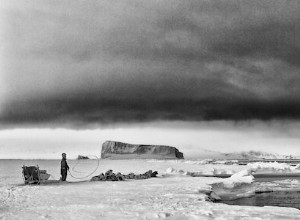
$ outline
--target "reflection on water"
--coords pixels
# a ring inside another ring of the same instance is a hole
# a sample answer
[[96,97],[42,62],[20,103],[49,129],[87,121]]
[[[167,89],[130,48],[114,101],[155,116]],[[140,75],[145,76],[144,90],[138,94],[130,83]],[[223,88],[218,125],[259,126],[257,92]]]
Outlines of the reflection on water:
[[274,192],[269,192],[256,194],[250,197],[244,198],[240,198],[233,200],[225,200],[219,201],[219,202],[231,205],[235,205],[256,206],[270,206],[291,207],[299,209],[300,209],[300,191],[276,191]]

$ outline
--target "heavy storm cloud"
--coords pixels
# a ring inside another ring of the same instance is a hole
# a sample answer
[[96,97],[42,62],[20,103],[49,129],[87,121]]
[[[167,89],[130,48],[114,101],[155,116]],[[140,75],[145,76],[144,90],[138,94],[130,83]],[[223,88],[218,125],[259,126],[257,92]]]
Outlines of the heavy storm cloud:
[[300,32],[299,28],[300,14],[300,4],[298,0],[280,1],[248,1],[244,0],[214,1],[137,1],[133,0],[117,1],[30,1],[16,2],[7,0],[1,7],[1,68],[0,123],[7,126],[49,124],[60,126],[67,124],[82,126],[98,123],[133,122],[160,120],[181,120],[192,121],[215,120],[245,120],[300,119]]

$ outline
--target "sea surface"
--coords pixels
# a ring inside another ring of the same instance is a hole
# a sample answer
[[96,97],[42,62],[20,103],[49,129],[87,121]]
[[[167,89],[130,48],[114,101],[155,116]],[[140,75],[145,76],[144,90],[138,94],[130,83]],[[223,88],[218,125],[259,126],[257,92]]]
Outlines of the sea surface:
[[220,201],[223,203],[231,205],[252,206],[272,206],[287,207],[291,207],[295,208],[300,209],[300,191],[276,191],[274,192],[267,192],[256,194],[250,197],[239,198],[234,200],[226,200]]

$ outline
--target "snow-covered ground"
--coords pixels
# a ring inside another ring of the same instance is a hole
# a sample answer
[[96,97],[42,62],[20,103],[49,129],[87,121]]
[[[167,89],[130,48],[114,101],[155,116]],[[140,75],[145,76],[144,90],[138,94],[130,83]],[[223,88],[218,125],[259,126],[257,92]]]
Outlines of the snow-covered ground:
[[[130,173],[128,172],[143,173],[149,169],[159,171],[160,177],[143,180],[132,180],[117,182],[82,182],[68,176],[69,183],[33,186],[22,186],[21,166],[39,164],[41,169],[46,169],[55,178],[59,177],[59,161],[27,161],[13,160],[11,161],[0,161],[0,219],[128,219],[156,219],[160,218],[177,219],[300,219],[300,210],[292,208],[240,206],[233,206],[205,201],[206,196],[203,192],[211,189],[211,184],[222,181],[220,179],[211,177],[190,177],[187,172],[199,172],[206,173],[218,171],[236,173],[249,168],[249,166],[205,164],[183,160],[179,161],[128,160],[117,161],[101,160],[100,165],[95,175],[110,169],[115,172]],[[90,170],[94,169],[97,162],[92,160],[78,162],[69,161],[72,173],[78,177],[88,174]],[[291,184],[296,188],[300,186],[299,181],[285,181],[286,186]],[[235,176],[251,176],[249,172],[244,175],[239,174]]]

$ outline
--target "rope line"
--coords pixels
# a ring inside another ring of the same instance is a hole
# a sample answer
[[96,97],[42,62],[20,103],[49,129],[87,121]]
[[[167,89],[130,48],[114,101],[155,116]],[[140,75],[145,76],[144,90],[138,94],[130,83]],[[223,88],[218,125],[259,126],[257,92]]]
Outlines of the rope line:
[[7,189],[8,193],[7,191],[7,197],[4,199],[0,199],[1,203],[4,203],[11,197],[12,193],[12,191],[16,188],[13,186],[8,188]]
[[[71,172],[70,171],[69,169],[68,171],[70,175],[71,176],[75,179],[84,179],[90,176],[97,171],[98,168],[100,163],[100,158],[94,155],[87,155],[90,157],[95,157],[97,160],[97,165],[95,169],[89,174],[85,176],[81,177],[79,177],[73,176]],[[78,173],[82,173],[84,172],[77,171],[76,172],[74,168],[79,164],[79,160],[72,168],[73,171]]]

